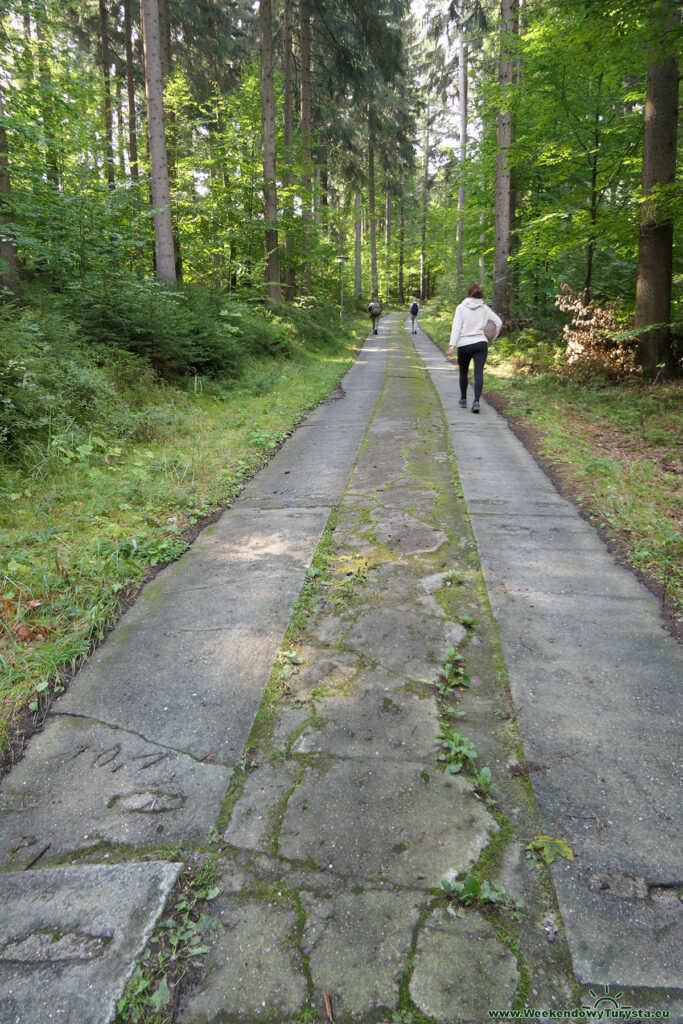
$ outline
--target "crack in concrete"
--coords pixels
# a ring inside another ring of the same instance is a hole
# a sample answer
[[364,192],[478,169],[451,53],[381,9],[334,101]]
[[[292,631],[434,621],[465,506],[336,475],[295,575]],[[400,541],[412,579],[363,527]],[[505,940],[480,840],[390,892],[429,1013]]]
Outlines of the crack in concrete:
[[[81,715],[74,712],[59,712],[58,705],[54,705],[49,714],[49,718],[55,720],[59,719],[66,720],[83,721],[132,736],[160,750],[185,756],[197,764],[207,765],[208,757],[200,758],[188,750],[164,744],[156,740],[151,740],[143,734],[132,729],[86,715]],[[236,764],[229,762],[216,762],[212,756],[210,764],[218,764],[227,768],[235,768]],[[79,751],[73,757],[79,756],[83,752]]]

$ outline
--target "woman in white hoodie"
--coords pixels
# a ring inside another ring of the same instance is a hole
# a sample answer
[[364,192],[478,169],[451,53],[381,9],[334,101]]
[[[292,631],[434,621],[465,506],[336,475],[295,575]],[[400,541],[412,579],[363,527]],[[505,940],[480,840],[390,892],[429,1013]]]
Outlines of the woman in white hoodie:
[[457,306],[452,327],[449,346],[449,355],[457,346],[461,396],[459,402],[460,406],[466,406],[467,402],[466,395],[468,383],[468,374],[470,362],[474,359],[474,400],[472,406],[472,413],[480,413],[479,401],[483,387],[483,368],[487,358],[488,342],[484,329],[489,319],[496,324],[495,338],[498,334],[503,323],[499,316],[484,303],[483,292],[477,283],[471,283],[467,290],[467,297]]

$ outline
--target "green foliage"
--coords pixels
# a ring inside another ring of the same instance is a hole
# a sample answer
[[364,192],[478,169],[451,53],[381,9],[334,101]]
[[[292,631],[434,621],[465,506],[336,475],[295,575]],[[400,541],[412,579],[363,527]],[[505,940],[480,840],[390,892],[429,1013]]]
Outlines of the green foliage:
[[477,753],[473,743],[454,729],[445,728],[437,735],[441,742],[441,752],[437,758],[445,767],[445,773],[450,774],[458,774],[463,770],[475,773]]
[[270,310],[240,302],[226,292],[194,286],[171,288],[123,275],[114,282],[98,278],[72,284],[63,295],[51,295],[38,288],[26,295],[22,305],[16,302],[0,307],[0,451],[11,452],[13,458],[33,463],[53,456],[64,461],[88,461],[100,457],[116,459],[128,439],[150,440],[171,435],[179,419],[178,396],[166,402],[160,375],[175,381],[191,393],[204,392],[226,400],[239,380],[253,393],[267,393],[279,377],[270,361],[289,358],[304,345],[314,352],[337,351],[344,338],[333,310],[320,301],[307,309],[283,306]]
[[51,445],[60,434],[83,438],[92,430],[124,436],[134,428],[134,417],[118,394],[109,376],[78,342],[76,325],[58,313],[11,304],[0,309],[0,449],[26,448],[39,439]]
[[490,883],[486,880],[479,880],[475,875],[470,873],[464,879],[451,882],[446,879],[442,879],[441,886],[446,895],[464,906],[474,906],[478,908],[488,905],[493,906],[506,904],[506,893],[503,887],[494,883]]
[[436,685],[441,696],[447,696],[453,689],[458,687],[469,688],[471,681],[464,668],[464,658],[453,646],[449,646],[446,653],[442,658],[442,666],[437,676]]

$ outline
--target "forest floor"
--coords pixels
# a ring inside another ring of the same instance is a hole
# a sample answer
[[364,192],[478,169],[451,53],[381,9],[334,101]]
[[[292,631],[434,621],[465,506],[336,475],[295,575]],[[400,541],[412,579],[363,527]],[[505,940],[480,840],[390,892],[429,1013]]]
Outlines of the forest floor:
[[219,521],[205,529],[184,557],[145,587],[118,627],[54,705],[45,728],[3,783],[0,887],[7,912],[0,936],[0,994],[9,1019],[88,1021],[163,1022],[478,1022],[531,1008],[542,1017],[615,1002],[635,1020],[683,1014],[675,795],[671,767],[680,648],[662,631],[657,607],[558,493],[490,406],[479,417],[457,406],[456,375],[422,332],[413,340],[388,316],[339,388],[289,439]]

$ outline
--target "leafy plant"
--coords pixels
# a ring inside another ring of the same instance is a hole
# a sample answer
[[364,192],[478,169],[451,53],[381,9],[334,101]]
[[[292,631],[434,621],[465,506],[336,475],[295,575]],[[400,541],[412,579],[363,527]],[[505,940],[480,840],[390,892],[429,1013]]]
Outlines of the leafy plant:
[[500,788],[492,779],[492,773],[490,767],[485,766],[480,769],[476,770],[472,778],[477,793],[488,801],[492,801],[492,794],[500,792]]
[[459,687],[466,688],[470,687],[471,681],[464,669],[464,658],[453,646],[449,646],[445,655],[441,658],[442,666],[438,672],[435,684],[441,696],[446,696],[455,688]]
[[449,911],[456,916],[465,917],[464,907],[472,906],[478,909],[484,907],[505,909],[511,911],[514,916],[518,917],[522,915],[525,905],[523,900],[512,901],[507,896],[504,887],[479,878],[474,873],[468,873],[464,879],[452,881],[441,879],[441,888],[449,902]]
[[505,903],[506,899],[506,893],[504,888],[494,883],[492,884],[485,880],[481,881],[472,873],[466,875],[465,879],[451,882],[446,879],[442,879],[441,886],[445,894],[464,906],[471,906],[480,907],[486,904],[495,905]]
[[437,759],[446,765],[445,770],[446,774],[457,774],[466,769],[476,773],[476,760],[477,752],[471,741],[453,729],[445,729],[437,735],[441,742],[442,750]]
[[585,304],[580,296],[574,295],[569,285],[564,283],[556,300],[557,307],[564,312],[571,314],[571,322],[564,326],[563,334],[566,347],[564,363],[560,365],[560,371],[578,380],[594,380],[596,373],[612,379],[622,379],[639,371],[636,360],[636,333],[623,330],[628,321],[619,303],[608,303],[602,308],[595,300]]

